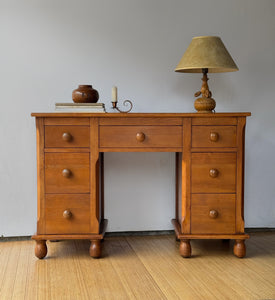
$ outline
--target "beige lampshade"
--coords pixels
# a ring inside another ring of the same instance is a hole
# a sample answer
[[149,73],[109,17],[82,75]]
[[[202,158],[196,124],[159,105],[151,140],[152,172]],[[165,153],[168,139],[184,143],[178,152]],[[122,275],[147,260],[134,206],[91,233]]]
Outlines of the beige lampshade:
[[215,36],[201,36],[199,37],[194,37],[175,70],[176,72],[193,73],[201,73],[203,68],[208,69],[208,72],[211,73],[230,72],[239,70],[238,68],[227,50],[224,45],[220,38]]

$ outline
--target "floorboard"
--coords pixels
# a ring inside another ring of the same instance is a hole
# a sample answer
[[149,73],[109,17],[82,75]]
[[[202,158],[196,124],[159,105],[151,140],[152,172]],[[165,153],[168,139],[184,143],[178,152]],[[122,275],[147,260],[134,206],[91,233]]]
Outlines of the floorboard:
[[199,240],[191,241],[192,247],[192,257],[188,259],[181,258],[178,250],[179,244],[173,235],[149,236],[130,236],[106,237],[103,246],[103,257],[99,259],[92,259],[89,255],[89,241],[71,241],[47,242],[48,248],[48,254],[45,260],[38,260],[34,255],[34,241],[12,241],[0,242],[0,299],[70,299],[74,300],[81,299],[188,299],[275,299],[275,232],[251,233],[251,238],[246,241],[247,249],[247,258],[239,259],[233,256],[233,241],[226,242],[219,240]]

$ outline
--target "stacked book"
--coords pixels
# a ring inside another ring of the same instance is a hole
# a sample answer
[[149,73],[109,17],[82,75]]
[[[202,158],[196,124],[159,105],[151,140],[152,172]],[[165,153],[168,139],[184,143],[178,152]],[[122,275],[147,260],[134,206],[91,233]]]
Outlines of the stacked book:
[[83,112],[100,113],[104,113],[106,112],[104,103],[56,103],[55,106],[55,111],[58,112]]

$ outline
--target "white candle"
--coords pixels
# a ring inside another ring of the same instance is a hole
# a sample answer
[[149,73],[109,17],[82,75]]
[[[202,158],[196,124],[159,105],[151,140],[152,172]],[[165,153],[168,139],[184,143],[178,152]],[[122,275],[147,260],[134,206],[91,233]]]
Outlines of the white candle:
[[117,87],[115,86],[113,86],[112,91],[112,102],[117,102]]

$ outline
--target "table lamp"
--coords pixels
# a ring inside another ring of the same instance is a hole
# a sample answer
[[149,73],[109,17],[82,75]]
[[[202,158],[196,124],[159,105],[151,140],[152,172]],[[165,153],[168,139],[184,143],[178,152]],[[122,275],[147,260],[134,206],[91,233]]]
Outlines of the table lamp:
[[220,38],[215,36],[201,36],[199,37],[194,37],[175,70],[176,72],[191,73],[203,73],[202,84],[201,90],[195,93],[195,97],[201,96],[201,98],[196,99],[194,103],[195,109],[200,113],[212,113],[215,108],[216,104],[215,100],[211,98],[212,94],[209,89],[207,81],[208,81],[207,73],[216,73],[237,71],[238,68]]

